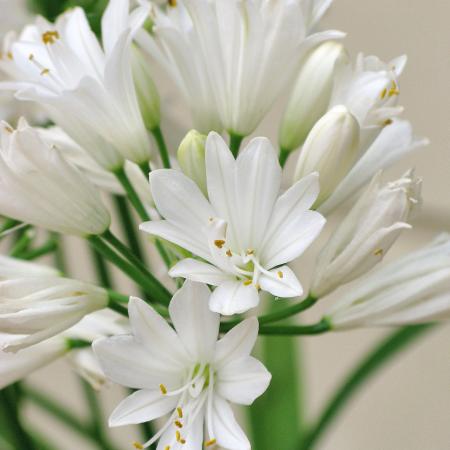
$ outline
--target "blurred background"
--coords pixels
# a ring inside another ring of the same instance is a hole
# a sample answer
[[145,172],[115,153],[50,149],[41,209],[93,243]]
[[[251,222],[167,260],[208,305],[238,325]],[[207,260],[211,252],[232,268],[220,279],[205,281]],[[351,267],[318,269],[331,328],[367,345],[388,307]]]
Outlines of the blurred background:
[[[408,55],[408,65],[401,78],[401,104],[405,106],[404,116],[412,122],[418,135],[430,137],[431,145],[396,166],[386,175],[387,179],[397,177],[410,167],[415,167],[424,180],[423,191],[424,203],[422,211],[414,221],[414,229],[404,233],[387,257],[391,259],[426,242],[441,230],[450,231],[450,34],[448,23],[450,4],[449,0],[376,0],[336,0],[323,22],[323,28],[340,29],[348,33],[345,43],[353,59],[360,50],[387,60],[404,53]],[[450,325],[443,325],[430,332],[388,365],[359,391],[316,448],[323,450],[449,450],[450,444]],[[351,332],[297,339],[299,356],[303,359],[304,375],[304,392],[309,418],[314,418],[345,375],[387,331],[383,330],[360,330]],[[28,380],[31,385],[49,394],[82,416],[85,410],[81,387],[66,362],[58,362],[33,374]],[[43,434],[50,434],[61,450],[95,449],[32,406],[27,406],[26,417]],[[71,275],[92,280],[91,269],[85,249],[74,239],[67,241]],[[277,126],[283,103],[281,98],[273,112],[260,127],[260,134],[269,135],[276,144]],[[124,428],[111,430],[118,447],[125,449],[131,448],[131,442],[140,438],[135,428]],[[165,84],[160,89],[168,95],[166,107],[182,124],[181,128],[189,126],[183,107],[174,107],[172,86]],[[100,393],[106,416],[122,397],[122,390],[111,385]],[[294,266],[305,284],[316,252],[314,247]],[[317,320],[328,302],[333,302],[333,297],[301,317],[305,322]],[[122,292],[133,292],[132,287],[120,276]],[[8,19],[8,9],[3,6],[0,14],[2,22]],[[17,0],[1,0],[1,4],[13,5]],[[171,139],[174,144],[182,134],[174,134]],[[286,450],[273,442],[273,450]],[[321,241],[328,236],[326,230]]]

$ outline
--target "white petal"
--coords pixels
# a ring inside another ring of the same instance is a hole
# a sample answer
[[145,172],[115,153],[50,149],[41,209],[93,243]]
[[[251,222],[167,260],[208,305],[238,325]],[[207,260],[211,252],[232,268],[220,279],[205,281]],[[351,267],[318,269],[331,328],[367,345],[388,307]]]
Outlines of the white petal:
[[294,272],[287,266],[282,266],[270,271],[271,276],[263,273],[259,279],[259,283],[262,290],[269,292],[274,296],[286,298],[300,296],[303,294],[303,289]]
[[220,316],[209,309],[209,303],[210,291],[205,284],[186,281],[183,286],[174,296],[169,306],[169,313],[175,328],[182,343],[194,361],[208,361],[211,359],[217,339],[219,330]]
[[176,407],[178,400],[178,396],[164,396],[159,389],[157,390],[140,390],[125,398],[113,411],[109,419],[109,426],[113,427],[147,422],[165,415]]
[[169,274],[172,277],[182,277],[194,281],[201,282],[215,286],[217,286],[226,281],[230,280],[230,276],[211,264],[189,258],[177,262],[177,264],[170,269]]
[[256,359],[250,356],[232,360],[219,369],[217,383],[217,392],[228,401],[239,404],[248,405],[252,404],[254,400],[265,392],[271,380],[271,375],[262,363]]
[[215,365],[220,369],[224,365],[234,360],[249,356],[255,344],[258,334],[259,323],[257,319],[254,317],[245,320],[234,327],[229,331],[216,344]]
[[126,30],[128,25],[129,5],[129,0],[110,0],[108,5],[102,17],[101,25],[102,29],[102,34],[103,48],[108,55],[113,49],[122,32]]
[[241,281],[228,281],[216,287],[210,298],[210,309],[215,312],[225,315],[229,315],[242,313],[258,305],[259,301],[259,295],[255,287],[251,284],[247,286]]
[[227,401],[217,395],[214,396],[213,405],[212,421],[213,425],[214,437],[217,441],[218,446],[230,450],[250,450],[251,446],[245,434],[237,422],[230,406]]

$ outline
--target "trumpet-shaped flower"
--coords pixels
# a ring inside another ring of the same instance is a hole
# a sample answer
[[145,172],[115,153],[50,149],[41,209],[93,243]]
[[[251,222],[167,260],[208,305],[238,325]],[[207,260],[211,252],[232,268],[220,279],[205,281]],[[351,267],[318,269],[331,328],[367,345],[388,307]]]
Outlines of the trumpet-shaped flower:
[[420,202],[421,179],[415,178],[412,169],[397,181],[381,186],[380,174],[376,175],[371,184],[337,228],[319,256],[312,282],[311,293],[318,298],[325,295],[341,285],[349,282],[359,277],[376,265],[383,257],[396,240],[402,230],[411,228],[407,221],[412,211]]
[[250,354],[258,334],[258,323],[255,318],[244,320],[218,341],[220,315],[210,311],[208,305],[209,289],[204,285],[187,281],[172,299],[168,310],[175,330],[145,302],[133,297],[129,303],[129,313],[133,336],[116,336],[94,342],[93,347],[106,374],[115,382],[138,390],[119,404],[109,419],[110,427],[147,422],[167,415],[167,421],[148,442],[142,445],[136,443],[136,448],[146,448],[159,439],[158,449],[198,449],[216,444],[223,449],[236,450],[250,450],[250,444],[235,419],[229,403],[249,405],[265,391],[270,381],[270,375],[264,366]]
[[231,133],[243,136],[250,134],[254,130],[281,92],[297,73],[304,54],[315,45],[324,40],[341,37],[342,33],[332,31],[310,34],[330,4],[330,0],[180,0],[169,3],[167,9],[155,7],[153,11],[154,26],[151,33],[140,31],[137,36],[139,44],[166,68],[186,98],[192,112],[195,127],[203,132],[225,129]]
[[206,146],[206,163],[208,199],[206,199],[195,182],[177,170],[158,170],[151,173],[150,180],[153,197],[158,210],[165,220],[149,222],[140,225],[142,230],[168,240],[190,251],[204,260],[189,258],[178,262],[169,272],[172,277],[182,277],[216,286],[210,300],[210,306],[213,311],[228,314],[241,313],[257,305],[259,301],[259,288],[279,297],[293,297],[302,295],[302,288],[295,274],[286,264],[301,255],[322,230],[325,220],[319,213],[309,210],[319,194],[318,174],[312,174],[299,181],[280,196],[280,189],[282,172],[274,149],[266,138],[253,139],[236,160],[221,137],[213,132],[208,135]]
[[339,300],[326,316],[333,329],[344,329],[367,326],[400,325],[428,322],[450,318],[450,235],[444,234],[439,236],[428,245],[399,259],[373,271],[358,281],[346,295],[344,299]]
[[85,176],[63,158],[58,150],[47,145],[33,128],[29,127],[25,121],[20,121],[17,131],[4,122],[0,127],[0,213],[6,216],[62,233],[84,236],[103,233],[109,226],[110,217],[97,192]]
[[18,99],[36,102],[44,107],[52,120],[62,128],[95,158],[100,165],[110,170],[119,169],[126,158],[141,165],[150,159],[150,143],[140,111],[133,80],[131,64],[131,41],[136,30],[141,26],[148,14],[148,7],[140,7],[128,14],[129,0],[111,0],[102,19],[102,48],[89,27],[84,11],[80,8],[75,8],[59,17],[54,25],[39,16],[34,25],[27,26],[10,49],[11,58],[0,62],[0,69],[8,73],[12,80],[2,83],[4,89],[14,90]]

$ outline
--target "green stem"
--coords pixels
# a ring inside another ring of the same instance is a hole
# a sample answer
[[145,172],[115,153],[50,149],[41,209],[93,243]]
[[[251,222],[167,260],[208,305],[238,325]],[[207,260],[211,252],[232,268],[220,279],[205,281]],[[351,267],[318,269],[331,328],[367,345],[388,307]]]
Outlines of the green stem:
[[[129,300],[129,296],[124,295],[112,290],[108,290],[109,303],[108,307],[125,316],[128,317],[128,310],[127,308]],[[168,318],[168,314],[167,307],[162,305],[154,304],[153,307],[161,316]]]
[[151,132],[153,136],[156,141],[164,168],[169,168],[171,167],[169,155],[167,147],[160,126],[157,126],[151,130]]
[[51,235],[53,239],[57,242],[57,246],[54,253],[54,263],[56,267],[61,273],[66,274],[67,274],[67,267],[63,243],[63,238],[62,236],[57,234],[58,233],[52,233]]
[[317,442],[352,397],[357,391],[359,387],[377,372],[398,353],[410,345],[423,334],[433,327],[429,324],[401,328],[393,333],[383,340],[366,356],[362,360],[350,373],[328,402],[318,419],[310,429],[298,447],[298,450],[312,450]]
[[26,260],[33,260],[37,258],[48,254],[57,250],[58,246],[58,242],[53,238],[50,238],[49,240],[40,247],[31,250],[21,254],[19,258]]
[[291,152],[291,150],[290,149],[282,148],[281,146],[279,156],[279,160],[281,167],[284,167],[287,161],[288,157]]
[[109,269],[105,260],[99,252],[94,248],[90,246],[91,257],[95,268],[97,280],[103,287],[108,288],[112,288],[112,282],[111,275]]
[[[318,299],[310,295],[300,302],[290,306],[286,308],[281,309],[269,314],[259,316],[258,319],[260,325],[278,321],[292,316],[301,312],[311,307],[316,303]],[[236,325],[242,321],[238,319],[221,323],[220,331],[228,331]]]
[[321,321],[314,324],[308,325],[264,325],[260,326],[259,330],[259,334],[264,335],[276,335],[280,336],[285,335],[287,336],[292,335],[312,335],[321,334],[330,331],[331,329],[330,325],[327,320],[322,319]]
[[230,132],[229,135],[230,136],[229,145],[231,151],[234,157],[237,158],[241,144],[244,138],[245,137]]
[[14,257],[18,257],[26,251],[35,236],[35,231],[28,226],[24,229],[20,231],[22,231],[18,239],[14,245],[10,252],[10,256]]
[[109,229],[100,236],[104,239],[134,266],[140,270],[141,272],[153,286],[153,291],[162,298],[164,298],[170,302],[171,294],[165,287],[154,275],[150,273],[145,265],[134,254],[126,245],[124,245]]

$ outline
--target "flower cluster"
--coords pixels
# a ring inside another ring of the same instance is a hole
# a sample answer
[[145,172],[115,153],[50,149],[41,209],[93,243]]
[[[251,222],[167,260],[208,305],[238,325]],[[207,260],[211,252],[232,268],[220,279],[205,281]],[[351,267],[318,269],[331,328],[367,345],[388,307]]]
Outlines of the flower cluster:
[[[0,387],[4,387],[59,358],[67,356],[76,371],[98,389],[108,380],[136,391],[124,399],[110,415],[110,427],[148,422],[164,417],[159,430],[144,443],[133,443],[138,450],[157,444],[158,450],[221,448],[231,450],[249,450],[252,446],[235,417],[230,404],[249,405],[267,390],[272,376],[262,362],[250,356],[259,334],[327,332],[365,326],[392,326],[436,321],[450,316],[450,236],[443,234],[427,246],[386,265],[381,262],[421,205],[421,181],[411,169],[396,180],[386,181],[384,171],[428,140],[414,137],[411,124],[401,116],[399,79],[407,61],[405,55],[386,63],[373,56],[358,55],[354,64],[343,43],[344,32],[318,30],[320,20],[330,5],[330,0],[175,0],[164,2],[141,1],[132,9],[129,0],[110,0],[101,20],[101,39],[94,34],[82,7],[67,10],[53,22],[39,16],[33,23],[5,35],[0,56],[0,91],[13,93],[26,118],[17,116],[17,108],[4,115],[0,128],[0,238],[12,243],[9,256],[0,256]],[[167,75],[190,110],[195,130],[186,130],[177,152],[169,152],[161,127],[161,111],[156,67]],[[99,286],[67,277],[63,265],[55,269],[32,260],[62,249],[61,235],[72,235],[89,243],[99,272]],[[279,151],[268,138],[250,136],[285,90],[292,92],[279,123]],[[335,291],[338,298],[318,324],[294,327],[273,323],[298,313]],[[105,261],[114,264],[139,286],[142,299],[114,291]],[[309,284],[289,265],[310,248],[318,250]],[[136,233],[139,229],[158,253],[150,269]],[[272,308],[274,299],[288,299],[284,311],[257,316],[257,309]],[[118,217],[129,242],[125,244],[109,229]],[[288,158],[296,168],[288,181],[284,168]],[[325,226],[332,234],[326,243],[318,238]],[[141,221],[136,224],[128,203],[134,207]],[[338,226],[325,225],[332,213]],[[110,211],[111,200],[118,210]]]

